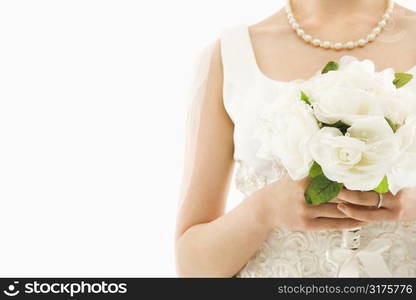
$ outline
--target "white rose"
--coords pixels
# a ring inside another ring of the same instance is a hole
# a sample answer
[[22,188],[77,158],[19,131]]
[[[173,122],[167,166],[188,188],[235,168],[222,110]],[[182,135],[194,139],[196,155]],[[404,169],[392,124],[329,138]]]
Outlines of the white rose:
[[380,72],[376,72],[374,62],[367,59],[360,61],[352,56],[345,56],[340,59],[339,68],[340,76],[341,78],[338,85],[348,88],[364,90],[371,92],[377,95],[396,95],[397,89],[393,82],[395,78],[395,71],[391,68],[386,68]]
[[313,164],[313,160],[308,150],[308,145],[311,138],[319,129],[317,122],[309,105],[300,100],[301,90],[297,87],[288,87],[283,93],[279,94],[278,99],[271,105],[266,107],[266,111],[262,116],[263,123],[259,131],[256,132],[256,137],[261,140],[262,144],[256,156],[262,158],[279,160],[287,170],[292,179],[297,180],[301,179],[307,176],[310,168]]
[[339,129],[331,127],[322,127],[310,142],[310,151],[313,158],[322,168],[323,172],[329,179],[340,183],[344,183],[345,187],[351,190],[357,190],[366,191],[371,190],[378,186],[381,181],[391,167],[399,152],[395,134],[384,118],[372,116],[364,118],[361,118],[355,121],[344,136]]
[[340,61],[340,68],[336,71],[331,71],[325,74],[314,76],[311,80],[304,83],[302,88],[309,97],[313,105],[315,115],[320,121],[328,124],[332,124],[341,121],[350,125],[357,119],[369,115],[386,117],[398,124],[402,124],[406,116],[406,109],[396,87],[393,83],[394,77],[394,70],[390,68],[386,69],[381,72],[375,72],[374,63],[369,60],[359,61],[353,57],[345,56]]
[[[402,107],[403,113],[401,114],[405,115],[405,118],[412,115],[416,115],[416,74],[412,74],[414,76],[412,80],[402,87],[398,89],[398,93],[403,109]],[[404,123],[403,121],[401,124]]]
[[395,195],[401,189],[407,187],[412,187],[416,186],[416,116],[414,115],[407,118],[404,125],[397,130],[396,135],[398,139],[399,148],[400,154],[392,169],[387,174],[390,192]]
[[369,116],[379,116],[384,117],[386,112],[386,106],[389,101],[383,101],[382,97],[357,89],[350,89],[340,87],[336,87],[327,90],[323,90],[310,99],[314,99],[313,106],[316,118],[324,123],[331,124],[341,121],[349,125],[359,118]]
[[339,62],[339,67],[337,71],[331,71],[324,74],[317,73],[311,80],[305,83],[310,87],[316,87],[316,83],[320,85],[325,89],[329,89],[335,87],[342,87],[352,89],[360,89],[380,95],[396,95],[397,89],[393,82],[395,78],[395,71],[391,68],[387,68],[380,72],[376,72],[374,63],[370,60],[365,59],[361,61],[352,56],[343,56]]

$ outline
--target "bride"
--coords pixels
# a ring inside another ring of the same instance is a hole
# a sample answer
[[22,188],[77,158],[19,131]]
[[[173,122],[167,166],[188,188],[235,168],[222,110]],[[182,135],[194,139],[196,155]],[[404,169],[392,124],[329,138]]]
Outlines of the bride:
[[[189,133],[184,175],[176,229],[176,262],[178,275],[186,277],[388,277],[416,277],[416,188],[405,188],[394,196],[389,192],[382,198],[374,191],[350,191],[344,188],[331,203],[314,206],[305,203],[303,195],[309,179],[295,181],[290,178],[282,165],[271,163],[255,156],[260,145],[253,138],[259,111],[263,103],[278,98],[281,91],[307,80],[329,61],[339,61],[342,57],[351,56],[358,60],[369,59],[378,71],[390,67],[399,72],[412,73],[416,78],[416,12],[390,1],[380,0],[294,0],[265,20],[250,26],[241,25],[225,29],[220,38],[202,53],[193,87],[192,109],[189,115]],[[244,194],[244,200],[232,210],[225,214],[225,204],[235,166],[235,186]],[[359,248],[351,251],[340,247],[343,230],[361,227]],[[409,89],[414,90],[416,102],[416,84],[414,80]]]

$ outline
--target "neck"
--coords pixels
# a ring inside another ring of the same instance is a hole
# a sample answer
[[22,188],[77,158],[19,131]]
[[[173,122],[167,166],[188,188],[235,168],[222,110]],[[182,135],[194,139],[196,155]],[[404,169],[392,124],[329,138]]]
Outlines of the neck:
[[334,18],[339,18],[345,16],[367,14],[376,17],[382,16],[387,7],[388,0],[290,0],[294,14],[299,16],[300,20],[311,17],[314,19],[322,21],[327,21]]

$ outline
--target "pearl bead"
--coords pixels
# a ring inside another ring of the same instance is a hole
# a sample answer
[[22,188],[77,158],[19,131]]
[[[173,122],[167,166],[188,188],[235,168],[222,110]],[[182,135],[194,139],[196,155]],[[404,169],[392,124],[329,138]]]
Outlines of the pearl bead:
[[296,29],[298,30],[296,31],[299,36],[301,36],[305,33],[304,30],[300,29]]
[[329,47],[330,49],[331,43],[328,41],[324,41],[322,44],[321,42],[322,46],[323,47],[328,49]]
[[346,48],[350,49],[354,48],[355,44],[354,42],[350,41],[349,40],[346,44]]
[[369,41],[370,42],[375,40],[376,36],[374,33],[372,33],[367,36],[367,41]]
[[363,47],[369,43],[375,40],[378,34],[380,34],[383,29],[388,23],[389,19],[392,17],[394,9],[394,0],[387,0],[387,7],[381,19],[378,24],[365,39],[360,39],[356,41],[350,41],[343,43],[339,42],[335,43],[331,43],[330,41],[321,41],[320,39],[312,37],[311,35],[305,33],[305,32],[297,22],[293,13],[291,5],[291,0],[287,0],[287,4],[285,8],[289,24],[304,41],[312,43],[315,46],[321,47],[327,49],[329,48],[338,50],[343,49],[352,49],[358,47],[358,46]]
[[316,46],[319,46],[321,41],[318,39],[313,39],[312,44]]
[[381,32],[381,28],[379,27],[377,27],[373,29],[373,33],[378,34]]
[[305,34],[301,37],[307,42],[310,42],[312,40],[312,36],[307,34]]
[[367,43],[367,41],[363,39],[359,39],[361,40],[358,40],[358,45],[362,47],[366,45]]

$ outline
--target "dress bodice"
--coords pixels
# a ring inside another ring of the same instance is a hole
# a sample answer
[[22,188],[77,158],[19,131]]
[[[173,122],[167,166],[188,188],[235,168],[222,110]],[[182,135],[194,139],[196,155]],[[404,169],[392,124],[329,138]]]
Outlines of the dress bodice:
[[[338,277],[341,266],[347,268],[353,266],[361,277],[375,277],[377,271],[366,263],[366,256],[378,257],[371,262],[382,264],[393,277],[416,277],[416,222],[375,222],[367,225],[361,229],[361,241],[360,252],[346,253],[340,250],[342,230],[294,231],[276,227],[255,254],[241,270],[236,277]],[[223,92],[224,106],[234,124],[234,159],[238,165],[235,178],[236,188],[246,197],[255,191],[281,178],[286,171],[282,164],[262,159],[256,156],[261,143],[253,137],[259,125],[259,117],[263,107],[270,102],[279,100],[279,94],[290,85],[300,84],[305,80],[294,80],[289,82],[275,81],[268,78],[261,72],[257,64],[247,26],[243,25],[225,29],[221,36],[221,50],[224,72],[224,87]],[[412,68],[411,72],[416,76],[416,69]],[[416,100],[416,84],[414,88]]]

